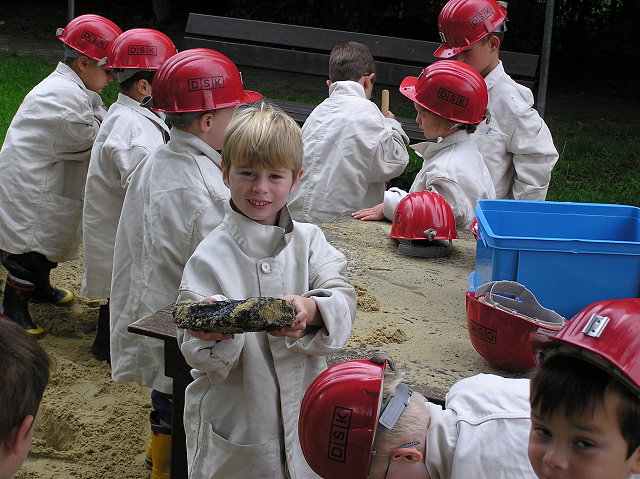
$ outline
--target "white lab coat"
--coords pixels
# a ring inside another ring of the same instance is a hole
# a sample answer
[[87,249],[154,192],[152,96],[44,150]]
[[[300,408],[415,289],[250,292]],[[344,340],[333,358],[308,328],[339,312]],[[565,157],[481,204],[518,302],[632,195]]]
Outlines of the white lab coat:
[[476,143],[488,168],[494,183],[497,199],[545,200],[550,180],[552,170],[558,159],[558,154],[548,127],[533,107],[534,99],[531,91],[513,80],[505,72],[501,61],[485,78],[489,96],[488,108],[491,114],[490,124],[481,123],[472,137]]
[[356,309],[355,291],[342,275],[346,265],[346,258],[328,243],[320,229],[314,225],[290,221],[287,209],[283,208],[279,227],[262,225],[234,211],[229,211],[222,224],[203,240],[187,263],[180,288],[180,299],[200,299],[215,294],[217,299],[243,299],[256,296],[280,297],[291,294],[315,298],[325,326],[316,330],[312,328],[300,339],[273,337],[264,332],[236,334],[233,339],[216,342],[208,342],[194,338],[183,330],[178,330],[178,337],[185,359],[193,368],[194,381],[187,387],[184,418],[190,479],[317,478],[304,459],[298,440],[297,425],[301,399],[308,385],[326,366],[325,356],[341,349],[349,338]]
[[126,194],[116,237],[110,308],[112,377],[117,382],[134,381],[167,394],[172,392],[172,380],[164,375],[163,345],[161,340],[127,332],[128,325],[174,302],[177,296],[184,266],[200,241],[222,221],[229,192],[222,179],[221,158],[216,151],[196,136],[174,127],[170,133],[170,142],[160,147],[139,165],[133,175]]
[[329,97],[313,110],[302,128],[302,134],[304,147],[303,164],[304,171],[299,184],[290,197],[289,207],[294,220],[321,224],[346,211],[355,211],[382,202],[387,181],[400,175],[409,161],[406,147],[409,141],[399,122],[394,119],[385,118],[375,104],[367,99],[363,85],[353,81],[340,81],[332,83],[329,89]]
[[[422,168],[417,174],[410,189],[410,193],[427,190],[441,194],[451,207],[456,221],[457,228],[468,229],[475,217],[474,210],[479,199],[495,199],[495,189],[488,170],[483,160],[469,134],[463,130],[459,130],[443,139],[440,143],[423,142],[412,146],[424,160]],[[395,187],[385,192],[383,209],[386,219],[392,219],[397,205],[408,193]]]
[[54,71],[27,94],[12,121],[0,152],[0,250],[15,254],[39,252],[55,263],[77,258],[81,234],[82,199],[91,149],[101,122],[106,114],[99,95],[85,87],[79,76],[67,65],[59,63]]
[[537,479],[529,461],[527,451],[530,425],[529,379],[509,379],[487,374],[481,374],[458,381],[447,393],[444,411],[439,405],[427,403],[431,416],[431,422],[426,435],[427,453],[424,461],[431,479]]
[[124,198],[131,174],[141,161],[148,156],[159,146],[165,143],[163,135],[168,135],[169,129],[164,120],[164,115],[160,117],[128,96],[120,93],[116,102],[111,106],[96,138],[91,155],[85,189],[83,217],[83,242],[84,272],[80,293],[90,298],[108,298],[110,294],[111,275],[113,264],[113,256],[116,233]]

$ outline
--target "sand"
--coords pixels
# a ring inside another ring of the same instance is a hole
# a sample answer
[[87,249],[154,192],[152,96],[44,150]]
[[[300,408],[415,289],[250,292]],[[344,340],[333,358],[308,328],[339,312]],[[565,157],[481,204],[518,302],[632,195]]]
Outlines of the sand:
[[[397,243],[388,237],[390,222],[362,222],[343,215],[322,227],[328,239],[347,256],[349,263],[346,275],[358,291],[358,310],[352,338],[342,358],[366,357],[374,350],[388,351],[406,373],[407,380],[419,390],[434,397],[441,397],[452,384],[461,378],[481,372],[506,373],[490,367],[473,349],[469,341],[466,328],[464,293],[467,289],[467,277],[474,265],[475,243],[470,233],[462,230],[459,240],[454,240],[450,257],[432,259],[408,257],[397,253]],[[82,260],[61,263],[52,273],[52,282],[76,291],[77,299],[72,308],[58,308],[47,305],[33,305],[31,311],[36,323],[49,331],[40,343],[59,362],[41,406],[30,456],[16,478],[90,478],[133,479],[150,477],[142,459],[148,436],[149,390],[134,384],[115,383],[111,380],[109,364],[96,361],[88,351],[94,336],[100,302],[78,295],[82,271]],[[7,273],[2,269],[0,279]]]

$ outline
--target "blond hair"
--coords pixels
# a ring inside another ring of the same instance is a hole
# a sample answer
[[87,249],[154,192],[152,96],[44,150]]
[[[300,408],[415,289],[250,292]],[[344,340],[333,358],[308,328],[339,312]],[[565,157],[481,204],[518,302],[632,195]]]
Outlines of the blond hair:
[[[369,474],[370,476],[383,475],[387,467],[389,459],[393,450],[406,443],[406,438],[418,434],[424,433],[430,425],[430,414],[425,397],[414,390],[408,405],[392,429],[382,433],[376,447],[376,454],[373,459]],[[392,371],[388,368],[385,372],[383,384],[383,394],[387,395],[393,395],[397,386],[402,380],[404,375],[400,370]]]
[[303,148],[300,128],[295,121],[279,108],[268,102],[263,100],[237,109],[225,132],[222,154],[222,159],[227,170],[233,166],[237,168],[250,167],[261,167],[273,170],[291,169],[295,178],[302,166],[302,154]]

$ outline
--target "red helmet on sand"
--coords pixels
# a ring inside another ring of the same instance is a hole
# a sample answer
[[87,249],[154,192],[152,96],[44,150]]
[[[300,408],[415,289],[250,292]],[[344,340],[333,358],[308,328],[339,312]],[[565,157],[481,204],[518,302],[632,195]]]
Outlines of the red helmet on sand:
[[153,86],[153,110],[170,113],[206,111],[231,107],[256,101],[264,97],[260,93],[244,90],[240,73],[234,63],[224,55],[209,49],[200,48],[182,51],[165,62],[156,73]]
[[440,194],[429,191],[419,191],[407,195],[398,203],[394,215],[390,236],[395,239],[418,240],[449,240],[458,238],[455,223],[455,219],[451,207]]
[[594,302],[575,315],[557,335],[553,336],[537,333],[531,335],[532,345],[537,361],[542,362],[548,357],[559,354],[579,357],[594,364],[608,372],[626,384],[636,395],[640,396],[640,363],[638,359],[640,353],[640,298],[627,298]]
[[488,100],[488,94],[486,84],[481,75],[473,68],[461,62],[453,60],[444,60],[433,63],[423,70],[419,77],[405,77],[400,86],[400,92],[405,96],[433,113],[455,122],[470,124],[477,124],[485,119]]
[[496,0],[450,0],[440,12],[438,20],[438,28],[441,40],[443,44],[434,51],[434,56],[440,58],[450,58],[467,49],[493,31],[506,31],[504,23],[507,15],[506,10],[500,6]]
[[[127,73],[127,77],[139,70],[158,70],[165,61],[177,53],[177,49],[169,37],[163,33],[156,30],[143,28],[135,28],[122,33],[114,42],[107,58],[107,68],[115,70],[116,75],[120,69],[134,70]],[[127,78],[115,78],[121,83]]]
[[377,430],[391,429],[404,410],[411,395],[411,390],[405,384],[400,384],[391,398],[383,397],[382,390],[386,363],[379,364],[366,360],[351,360],[331,366],[317,377],[309,386],[302,400],[298,425],[298,431],[302,450],[307,462],[316,473],[325,479],[367,479]]
[[[480,355],[492,365],[510,371],[517,372],[531,369],[536,365],[529,341],[531,333],[541,330],[554,334],[563,328],[566,323],[565,319],[554,311],[542,307],[530,291],[521,284],[508,281],[498,281],[482,285],[474,292],[466,292],[466,310],[468,334],[473,346]],[[519,299],[512,299],[509,295]]]
[[122,32],[120,28],[113,22],[101,16],[93,14],[86,14],[77,17],[72,20],[63,28],[57,29],[57,37],[66,45],[93,59],[98,61],[107,56],[113,42]]

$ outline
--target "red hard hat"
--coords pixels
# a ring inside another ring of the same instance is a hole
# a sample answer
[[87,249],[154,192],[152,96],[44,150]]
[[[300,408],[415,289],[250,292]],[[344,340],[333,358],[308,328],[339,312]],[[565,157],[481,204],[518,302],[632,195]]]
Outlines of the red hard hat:
[[107,68],[116,69],[157,70],[168,59],[177,53],[177,49],[169,37],[163,33],[157,30],[142,28],[136,28],[124,32],[114,41],[110,52],[107,59]]
[[308,387],[301,404],[298,428],[301,447],[305,458],[310,467],[319,475],[325,479],[367,479],[379,410],[381,401],[385,364],[377,364],[367,360],[353,360],[337,364],[322,372]]
[[182,51],[165,62],[156,73],[153,85],[153,110],[170,113],[206,111],[231,107],[256,101],[264,97],[260,93],[244,90],[240,73],[234,63],[224,55],[209,49],[200,48]]
[[458,238],[456,229],[455,220],[451,207],[440,194],[429,191],[420,191],[409,194],[401,199],[395,210],[391,231],[389,236],[394,239],[415,240],[449,240]]
[[[560,330],[566,323],[562,317],[553,311],[542,307],[528,289],[517,283],[506,281],[499,281],[483,285],[474,292],[466,292],[466,310],[468,334],[474,348],[485,360],[494,366],[510,371],[517,372],[532,369],[536,364],[529,340],[531,333],[542,329],[552,334]],[[521,299],[510,299],[504,294]]]
[[441,58],[450,58],[467,49],[477,42],[503,25],[507,15],[506,10],[499,5],[496,0],[450,0],[440,12],[438,20],[438,28],[441,40],[443,44],[434,51],[434,56]]
[[405,77],[400,86],[400,92],[411,100],[437,115],[455,122],[470,124],[479,123],[485,119],[488,100],[488,94],[486,84],[481,75],[473,68],[461,62],[453,60],[436,61],[423,70],[419,77]]
[[113,22],[101,16],[93,14],[87,14],[76,17],[72,20],[63,28],[59,28],[57,32],[57,36],[63,43],[87,56],[99,61],[109,53],[112,43],[122,32],[120,28]]
[[592,363],[608,372],[626,384],[636,395],[640,395],[640,339],[640,298],[627,298],[600,301],[590,304],[574,316],[558,334],[552,337],[538,332],[531,335],[532,346],[538,362],[557,354],[576,356]]

